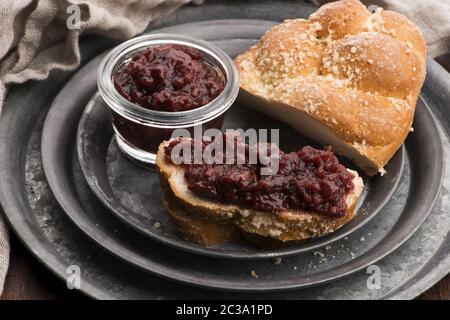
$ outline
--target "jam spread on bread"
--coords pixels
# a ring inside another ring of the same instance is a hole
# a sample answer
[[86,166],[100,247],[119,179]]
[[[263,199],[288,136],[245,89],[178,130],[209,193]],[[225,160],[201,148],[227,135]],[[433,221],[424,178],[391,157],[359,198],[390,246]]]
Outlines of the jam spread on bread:
[[189,110],[197,108],[207,104],[216,98],[224,89],[225,81],[217,70],[205,62],[203,54],[197,49],[181,45],[165,44],[148,48],[136,55],[132,59],[117,70],[113,77],[115,87],[124,98],[144,108],[160,111],[172,112]]
[[[197,142],[203,151],[212,142],[187,139],[172,140],[165,148],[165,156],[166,160],[173,163],[174,148],[181,143],[187,144],[190,151],[188,156],[180,154],[181,158],[190,160],[182,162],[185,169],[185,177],[189,190],[198,196],[224,203],[238,205],[251,209],[275,213],[286,210],[298,210],[318,213],[331,217],[340,217],[347,212],[346,196],[354,189],[353,180],[355,176],[344,167],[337,159],[329,146],[326,150],[319,150],[307,145],[297,152],[287,153],[280,151],[276,155],[278,162],[278,170],[272,175],[261,175],[261,167],[267,166],[261,162],[258,154],[256,164],[249,164],[250,152],[254,147],[245,144],[244,162],[230,164],[217,164],[217,162],[225,163],[225,149],[214,154],[215,164],[194,164],[194,146]],[[236,152],[238,148],[234,147],[234,161],[239,157]],[[256,148],[256,154],[260,149]],[[222,161],[216,161],[222,157]]]

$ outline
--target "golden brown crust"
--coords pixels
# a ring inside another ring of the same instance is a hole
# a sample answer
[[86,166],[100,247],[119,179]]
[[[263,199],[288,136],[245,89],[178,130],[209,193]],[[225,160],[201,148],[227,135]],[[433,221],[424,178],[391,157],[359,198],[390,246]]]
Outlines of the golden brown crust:
[[366,22],[370,15],[365,6],[359,0],[342,0],[344,1],[331,2],[324,5],[309,17],[309,21],[319,23],[322,27],[319,32],[319,36],[324,37],[331,36],[332,39],[340,39],[347,35],[355,34],[364,28]]
[[417,55],[423,63],[425,63],[426,57],[426,44],[422,34],[418,27],[403,15],[397,12],[386,10],[379,10],[372,15],[381,21],[373,26],[373,31],[384,33],[393,37],[400,41],[410,49],[412,53]]
[[190,214],[178,202],[171,192],[164,192],[162,201],[167,213],[180,236],[187,241],[203,245],[212,245],[221,243],[238,238],[238,230],[234,224],[228,223],[219,223],[212,220],[206,219]]
[[[327,4],[322,7],[307,20],[288,20],[270,30],[263,36],[258,44],[240,55],[235,59],[241,78],[241,100],[258,110],[288,123],[303,133],[320,142],[334,145],[337,151],[346,155],[370,175],[380,171],[399,148],[410,130],[416,102],[425,77],[426,46],[422,34],[407,18],[398,13],[380,9],[371,15],[358,0],[345,0]],[[317,129],[323,133],[317,136]],[[305,130],[305,126],[315,130]]]
[[208,237],[203,228],[212,228],[214,235],[218,234],[217,238],[223,238],[235,227],[243,232],[281,241],[297,241],[325,235],[338,229],[352,219],[355,215],[355,206],[363,188],[363,183],[357,172],[351,171],[355,176],[353,182],[355,186],[353,191],[347,198],[348,210],[344,216],[336,218],[331,218],[324,215],[312,212],[292,211],[286,211],[275,214],[247,209],[234,205],[229,205],[202,199],[188,190],[184,175],[183,167],[173,165],[165,160],[164,148],[169,142],[163,142],[159,147],[156,162],[163,191],[167,199],[175,199],[176,203],[171,206],[166,200],[165,205],[169,215],[175,222],[178,229],[183,236],[190,241],[198,243],[217,243],[212,234]]

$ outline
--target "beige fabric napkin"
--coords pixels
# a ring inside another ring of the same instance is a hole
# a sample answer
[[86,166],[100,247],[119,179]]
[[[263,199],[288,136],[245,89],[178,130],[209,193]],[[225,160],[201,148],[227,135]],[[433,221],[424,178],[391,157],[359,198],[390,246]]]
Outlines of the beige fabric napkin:
[[[80,62],[79,39],[81,34],[96,34],[118,39],[127,39],[143,31],[150,21],[172,12],[180,6],[192,0],[0,0],[0,111],[6,92],[7,87],[13,84],[19,84],[31,79],[45,79],[51,69],[70,70],[76,68]],[[0,295],[2,291],[9,260],[9,244],[8,233],[0,208]],[[78,25],[78,16],[81,18]]]

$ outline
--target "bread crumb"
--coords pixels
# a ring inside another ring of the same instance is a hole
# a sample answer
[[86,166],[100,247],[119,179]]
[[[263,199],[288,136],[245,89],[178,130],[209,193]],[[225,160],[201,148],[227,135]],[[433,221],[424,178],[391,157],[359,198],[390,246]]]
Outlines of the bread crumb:
[[327,262],[327,258],[323,252],[319,251],[315,251],[314,253],[313,251],[313,255],[318,257],[318,262],[321,264]]
[[154,225],[155,228],[159,229],[161,227],[161,223],[159,222],[155,222]]
[[283,233],[279,230],[273,229],[269,229],[269,233],[271,237],[276,237],[282,234]]
[[275,258],[273,260],[275,265],[280,265],[282,261],[282,258],[280,257]]
[[246,217],[250,216],[251,212],[251,210],[250,210],[244,209],[246,210],[241,210],[241,216]]
[[258,276],[255,270],[254,270],[250,271],[251,278],[252,277],[256,279],[258,278]]
[[322,252],[318,251],[314,251],[313,254],[315,256],[319,256],[320,258],[324,258],[324,254]]
[[365,240],[364,236],[363,238],[362,236],[360,239],[360,242],[364,242]]

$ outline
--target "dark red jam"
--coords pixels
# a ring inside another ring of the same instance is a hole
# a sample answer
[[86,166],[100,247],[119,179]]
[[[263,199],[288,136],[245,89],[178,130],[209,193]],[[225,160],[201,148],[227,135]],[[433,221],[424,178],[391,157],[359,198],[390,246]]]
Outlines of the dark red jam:
[[[171,139],[172,137],[173,129],[158,128],[144,125],[127,119],[114,111],[112,111],[112,121],[114,126],[121,136],[122,138],[135,147],[147,152],[156,153],[159,145],[162,141]],[[222,126],[225,114],[223,114],[203,124],[201,128],[203,132],[212,128],[220,129]],[[193,127],[186,128],[193,136]]]
[[115,87],[123,97],[141,107],[153,110],[172,112],[189,110],[197,108],[207,104],[216,98],[224,90],[225,80],[220,72],[205,62],[203,53],[197,49],[181,45],[166,44],[148,48],[136,55],[132,59],[117,70],[113,77]]
[[[354,176],[337,159],[329,146],[326,150],[320,150],[307,146],[296,152],[288,153],[278,152],[279,164],[278,171],[271,175],[261,175],[261,169],[264,165],[259,161],[255,164],[248,164],[250,146],[245,145],[246,151],[244,156],[246,164],[182,164],[186,167],[185,176],[189,189],[198,196],[229,204],[235,204],[260,211],[277,212],[284,210],[299,210],[315,212],[331,217],[342,216],[347,211],[346,197],[354,188],[353,180]],[[189,143],[192,151],[190,156],[194,155],[193,140],[184,139],[183,142],[179,140],[174,140],[166,147],[165,154],[167,160],[172,161],[171,157],[173,148],[179,143]],[[200,141],[203,150],[211,142]],[[226,157],[223,149],[220,156]],[[214,158],[217,159],[217,152]]]

